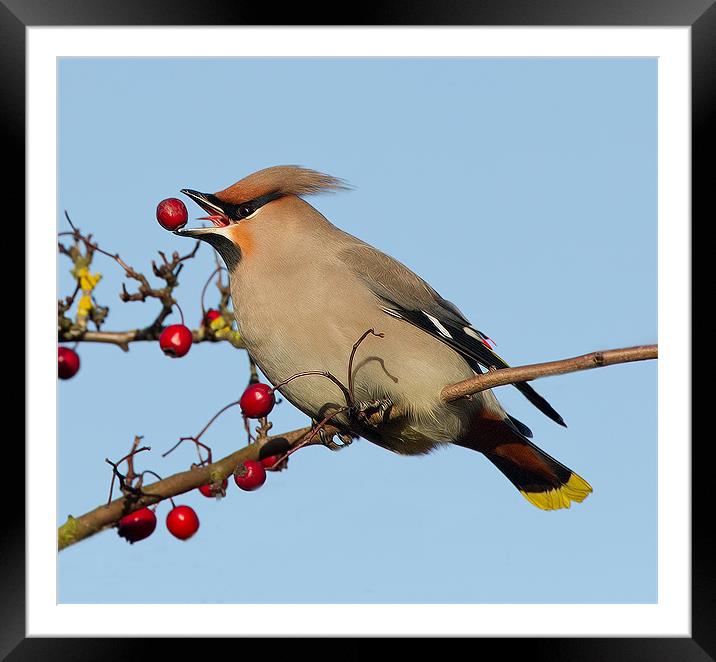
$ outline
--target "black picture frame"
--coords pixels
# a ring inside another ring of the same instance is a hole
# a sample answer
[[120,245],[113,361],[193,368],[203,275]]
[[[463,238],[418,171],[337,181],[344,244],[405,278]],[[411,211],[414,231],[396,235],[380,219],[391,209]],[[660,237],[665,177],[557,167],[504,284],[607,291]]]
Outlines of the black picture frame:
[[[716,5],[713,0],[621,0],[613,3],[591,0],[427,0],[417,3],[399,2],[367,3],[345,6],[323,3],[275,5],[244,2],[180,2],[165,0],[0,0],[0,64],[2,128],[5,164],[9,167],[2,183],[12,193],[13,215],[17,217],[25,183],[25,28],[35,26],[164,25],[414,25],[690,26],[692,41],[692,218],[704,225],[713,218],[713,175],[707,159],[713,150],[713,130],[716,113]],[[692,445],[692,638],[551,638],[481,639],[462,643],[479,648],[478,656],[491,647],[501,658],[525,655],[532,660],[703,660],[716,660],[716,557],[707,541],[712,521],[707,440]],[[147,655],[169,657],[170,641],[159,638],[138,643],[135,639],[25,638],[25,512],[15,504],[22,496],[23,449],[17,443],[7,444],[4,455],[6,471],[5,505],[16,517],[7,512],[0,540],[0,660],[105,660]],[[308,642],[312,657],[326,653],[352,659],[363,659],[376,642],[364,640]],[[181,640],[182,656],[224,656],[223,643],[234,647],[235,654],[248,655],[243,643],[240,652],[232,640],[216,640],[209,644],[200,640]],[[262,653],[296,655],[296,640],[274,640]],[[422,654],[444,655],[445,642],[424,641],[419,644]],[[386,639],[378,643],[389,655]],[[400,641],[402,655],[408,642]]]

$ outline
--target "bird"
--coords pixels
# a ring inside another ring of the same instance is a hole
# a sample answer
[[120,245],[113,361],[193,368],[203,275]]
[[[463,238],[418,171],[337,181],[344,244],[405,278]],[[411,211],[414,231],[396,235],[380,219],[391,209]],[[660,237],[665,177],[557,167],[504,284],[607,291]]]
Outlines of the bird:
[[[284,165],[260,170],[213,194],[185,188],[180,191],[206,212],[212,226],[176,229],[175,234],[205,241],[219,253],[228,270],[234,316],[249,356],[289,402],[316,421],[328,419],[349,432],[357,413],[379,410],[378,416],[360,418],[360,437],[401,455],[423,455],[449,443],[480,452],[496,466],[530,503],[543,510],[558,510],[584,500],[593,490],[587,481],[539,448],[532,440],[532,430],[504,410],[490,389],[450,403],[439,397],[444,386],[468,379],[487,370],[509,367],[495,352],[488,336],[470,323],[460,310],[401,262],[334,225],[304,198],[311,195],[350,188],[342,179],[300,166]],[[515,385],[531,403],[556,423],[565,425],[563,417],[526,382]]]

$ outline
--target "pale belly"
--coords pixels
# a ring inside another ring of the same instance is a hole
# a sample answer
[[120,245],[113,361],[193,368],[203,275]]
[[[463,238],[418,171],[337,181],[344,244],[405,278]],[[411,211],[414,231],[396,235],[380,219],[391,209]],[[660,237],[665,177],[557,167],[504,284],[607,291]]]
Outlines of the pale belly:
[[[348,388],[348,366],[353,345],[368,328],[385,335],[381,338],[368,335],[356,351],[353,366],[353,396],[360,402],[390,399],[396,412],[403,413],[403,422],[392,426],[385,434],[396,438],[416,436],[440,442],[458,438],[465,431],[471,417],[489,403],[489,396],[447,405],[440,400],[440,392],[445,385],[469,378],[474,374],[462,357],[437,339],[405,322],[385,314],[367,291],[337,296],[335,290],[308,290],[300,285],[286,282],[281,296],[270,296],[261,291],[248,292],[248,288],[233,292],[235,315],[248,351],[271,383],[275,385],[301,372],[328,371]],[[340,388],[327,378],[318,374],[294,379],[279,390],[289,401],[312,418],[320,420],[328,410],[346,406],[346,399]],[[388,440],[383,445],[390,447],[396,445]]]

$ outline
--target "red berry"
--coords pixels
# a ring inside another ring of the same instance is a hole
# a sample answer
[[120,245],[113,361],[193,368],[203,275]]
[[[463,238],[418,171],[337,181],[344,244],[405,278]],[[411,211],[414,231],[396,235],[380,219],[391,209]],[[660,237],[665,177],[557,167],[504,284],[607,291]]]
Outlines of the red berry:
[[263,485],[266,480],[266,472],[262,463],[257,461],[245,460],[239,466],[234,473],[234,479],[238,487],[246,491],[252,491],[257,489]]
[[225,496],[225,492],[228,485],[228,480],[224,479],[221,484],[221,489],[214,490],[213,483],[203,485],[198,488],[201,494],[206,497],[210,497]]
[[176,198],[168,198],[160,202],[157,207],[156,214],[157,219],[161,226],[168,230],[176,230],[186,225],[188,218],[188,213],[185,204],[180,200]]
[[211,322],[221,317],[221,313],[217,310],[213,309],[209,309],[205,314],[203,321],[204,326],[210,326]]
[[61,346],[62,347],[58,347],[58,374],[59,378],[64,380],[72,378],[78,371],[80,367],[80,357],[75,351],[69,348]]
[[267,416],[273,409],[275,402],[274,390],[269,385],[262,383],[255,383],[248,386],[240,398],[240,407],[243,415],[248,418],[261,418]]
[[261,459],[261,463],[265,468],[269,469],[274,467],[281,456],[277,454],[276,455],[272,455],[265,457]]
[[173,508],[168,514],[166,520],[166,524],[168,529],[172,535],[179,539],[184,540],[188,539],[194,535],[199,528],[199,520],[194,510],[190,506],[181,505]]
[[159,341],[160,347],[165,355],[175,358],[182,357],[188,353],[192,344],[192,334],[190,330],[182,324],[175,324],[167,327],[162,331]]
[[153,533],[157,524],[157,520],[154,512],[146,507],[128,514],[120,519],[118,525],[118,534],[129,542],[133,543],[146,538]]

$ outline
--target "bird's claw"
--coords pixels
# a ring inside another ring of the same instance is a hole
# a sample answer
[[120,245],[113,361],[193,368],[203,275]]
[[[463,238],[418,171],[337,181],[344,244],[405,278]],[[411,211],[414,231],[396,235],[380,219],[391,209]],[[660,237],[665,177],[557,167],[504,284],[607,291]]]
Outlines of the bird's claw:
[[[321,444],[333,451],[338,451],[344,449],[352,443],[353,437],[348,433],[343,433],[329,434],[325,429],[321,428],[317,431],[317,435]],[[338,437],[340,443],[334,441],[334,436]],[[314,420],[314,426],[318,425]]]
[[380,399],[356,403],[351,413],[355,417],[362,422],[366,422],[373,414],[378,414],[382,417],[388,412],[393,405],[393,401],[388,398]]
[[341,433],[341,434],[336,435],[340,440],[341,443],[338,443],[331,438],[322,441],[323,445],[325,445],[329,450],[334,451],[339,451],[344,449],[352,443],[353,437],[349,434],[345,434]]

